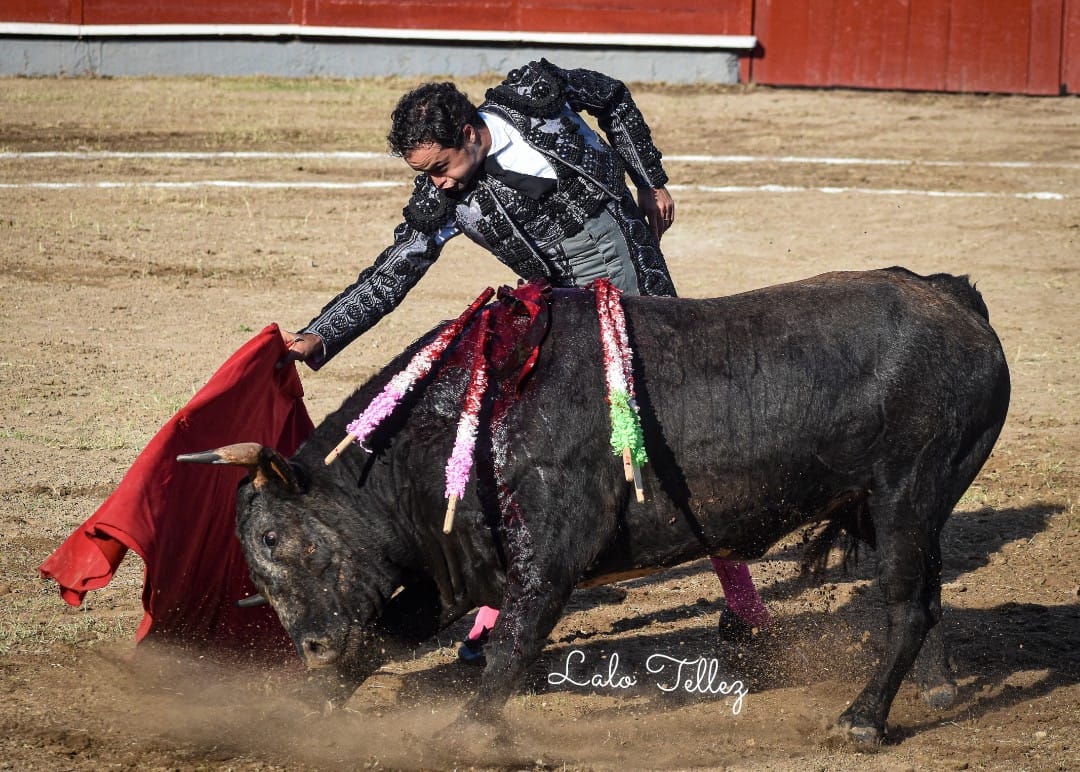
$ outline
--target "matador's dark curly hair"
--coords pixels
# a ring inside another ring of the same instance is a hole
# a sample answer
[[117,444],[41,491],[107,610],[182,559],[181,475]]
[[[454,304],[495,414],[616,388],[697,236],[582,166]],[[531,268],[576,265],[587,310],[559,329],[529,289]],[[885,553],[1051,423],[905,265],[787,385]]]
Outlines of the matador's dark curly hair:
[[425,83],[405,94],[399,101],[392,114],[392,126],[387,138],[391,153],[401,157],[420,145],[435,143],[448,148],[459,148],[463,141],[462,130],[468,123],[478,128],[483,126],[476,107],[452,82]]

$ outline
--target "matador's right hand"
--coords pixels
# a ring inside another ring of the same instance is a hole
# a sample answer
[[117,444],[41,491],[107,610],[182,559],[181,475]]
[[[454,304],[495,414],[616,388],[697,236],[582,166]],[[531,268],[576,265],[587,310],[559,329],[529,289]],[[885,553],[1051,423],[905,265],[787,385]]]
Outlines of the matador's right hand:
[[291,362],[298,361],[308,361],[316,355],[323,352],[323,341],[319,336],[311,333],[296,334],[282,329],[280,331],[287,348],[286,352],[278,360],[276,367],[280,368]]

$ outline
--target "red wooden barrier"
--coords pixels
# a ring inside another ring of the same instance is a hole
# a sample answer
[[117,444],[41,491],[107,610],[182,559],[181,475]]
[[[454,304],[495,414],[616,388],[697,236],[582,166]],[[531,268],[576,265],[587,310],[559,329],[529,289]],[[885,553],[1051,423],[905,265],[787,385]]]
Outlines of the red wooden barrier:
[[778,85],[835,86],[894,89],[1007,92],[1037,94],[1060,94],[1065,0],[887,0],[756,0],[754,32],[762,48],[761,57],[753,60],[751,74],[755,82]]
[[315,25],[353,25],[374,27],[542,31],[549,32],[602,32],[680,34],[751,34],[753,0],[549,0],[456,0],[452,3],[445,0],[306,0],[305,23]]
[[82,24],[81,0],[6,0],[0,11],[0,21],[7,22],[69,24]]
[[1080,0],[1065,0],[1065,14],[1063,48],[1062,81],[1065,91],[1074,94],[1080,94]]
[[610,32],[676,34],[751,34],[753,0],[475,0],[247,0],[201,0],[150,2],[143,0],[6,0],[0,12],[0,21],[61,23],[93,25],[136,24],[298,24],[325,26],[572,32]]
[[761,84],[950,91],[984,91],[1037,94],[1080,93],[1080,0],[765,0],[258,0],[4,0],[0,22],[30,22],[85,25],[158,24],[248,24],[572,32],[757,35],[761,49],[741,64],[741,79]]
[[210,2],[203,0],[148,2],[144,0],[81,0],[83,11],[82,24],[94,25],[147,24],[297,24],[301,22],[293,16],[293,0],[214,0]]

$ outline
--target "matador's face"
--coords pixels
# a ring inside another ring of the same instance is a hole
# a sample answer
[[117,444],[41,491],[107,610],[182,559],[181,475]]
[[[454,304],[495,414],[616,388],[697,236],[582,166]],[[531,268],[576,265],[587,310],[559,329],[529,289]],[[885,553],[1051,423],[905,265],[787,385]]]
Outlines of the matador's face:
[[486,154],[486,150],[480,134],[472,125],[466,125],[462,131],[463,141],[461,147],[449,148],[437,143],[428,143],[420,145],[405,153],[404,158],[410,167],[419,172],[425,173],[439,189],[449,192],[460,192],[467,187],[483,163]]

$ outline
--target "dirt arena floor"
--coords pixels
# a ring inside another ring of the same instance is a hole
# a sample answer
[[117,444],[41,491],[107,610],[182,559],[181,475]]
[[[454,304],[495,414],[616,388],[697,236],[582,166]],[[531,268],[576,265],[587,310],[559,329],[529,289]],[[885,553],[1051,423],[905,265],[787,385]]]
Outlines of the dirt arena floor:
[[[512,742],[450,756],[438,736],[476,684],[479,672],[454,660],[465,620],[363,684],[344,709],[325,715],[303,699],[298,668],[220,663],[171,651],[135,651],[143,566],[131,555],[112,584],[71,610],[36,568],[112,491],[148,440],[230,354],[270,321],[296,330],[375,257],[398,220],[412,176],[399,159],[340,155],[344,151],[383,152],[388,111],[409,82],[367,81],[8,79],[0,81],[0,321],[7,332],[0,363],[0,769],[302,770],[380,768],[905,770],[909,769],[1080,769],[1080,480],[1077,473],[1080,358],[1080,100],[988,96],[640,86],[634,90],[666,155],[679,216],[663,244],[680,294],[698,297],[728,294],[833,270],[903,265],[915,271],[969,274],[983,294],[1010,361],[1014,388],[1009,420],[991,458],[944,530],[944,621],[961,685],[956,706],[934,713],[906,682],[891,711],[888,742],[875,753],[837,744],[828,728],[864,683],[884,638],[871,552],[846,575],[836,563],[820,585],[797,578],[797,552],[785,542],[752,567],[779,631],[742,648],[718,642],[715,629],[720,590],[704,560],[649,579],[578,592],[526,686],[505,710]],[[310,411],[317,421],[418,334],[462,309],[485,286],[512,281],[494,259],[458,239],[400,309],[319,373],[302,372]],[[655,689],[642,665],[654,653],[716,659],[722,675],[747,685],[745,699]],[[580,688],[547,682],[577,649],[586,656],[581,672],[636,674],[640,689]],[[464,83],[477,98],[492,79]]]

